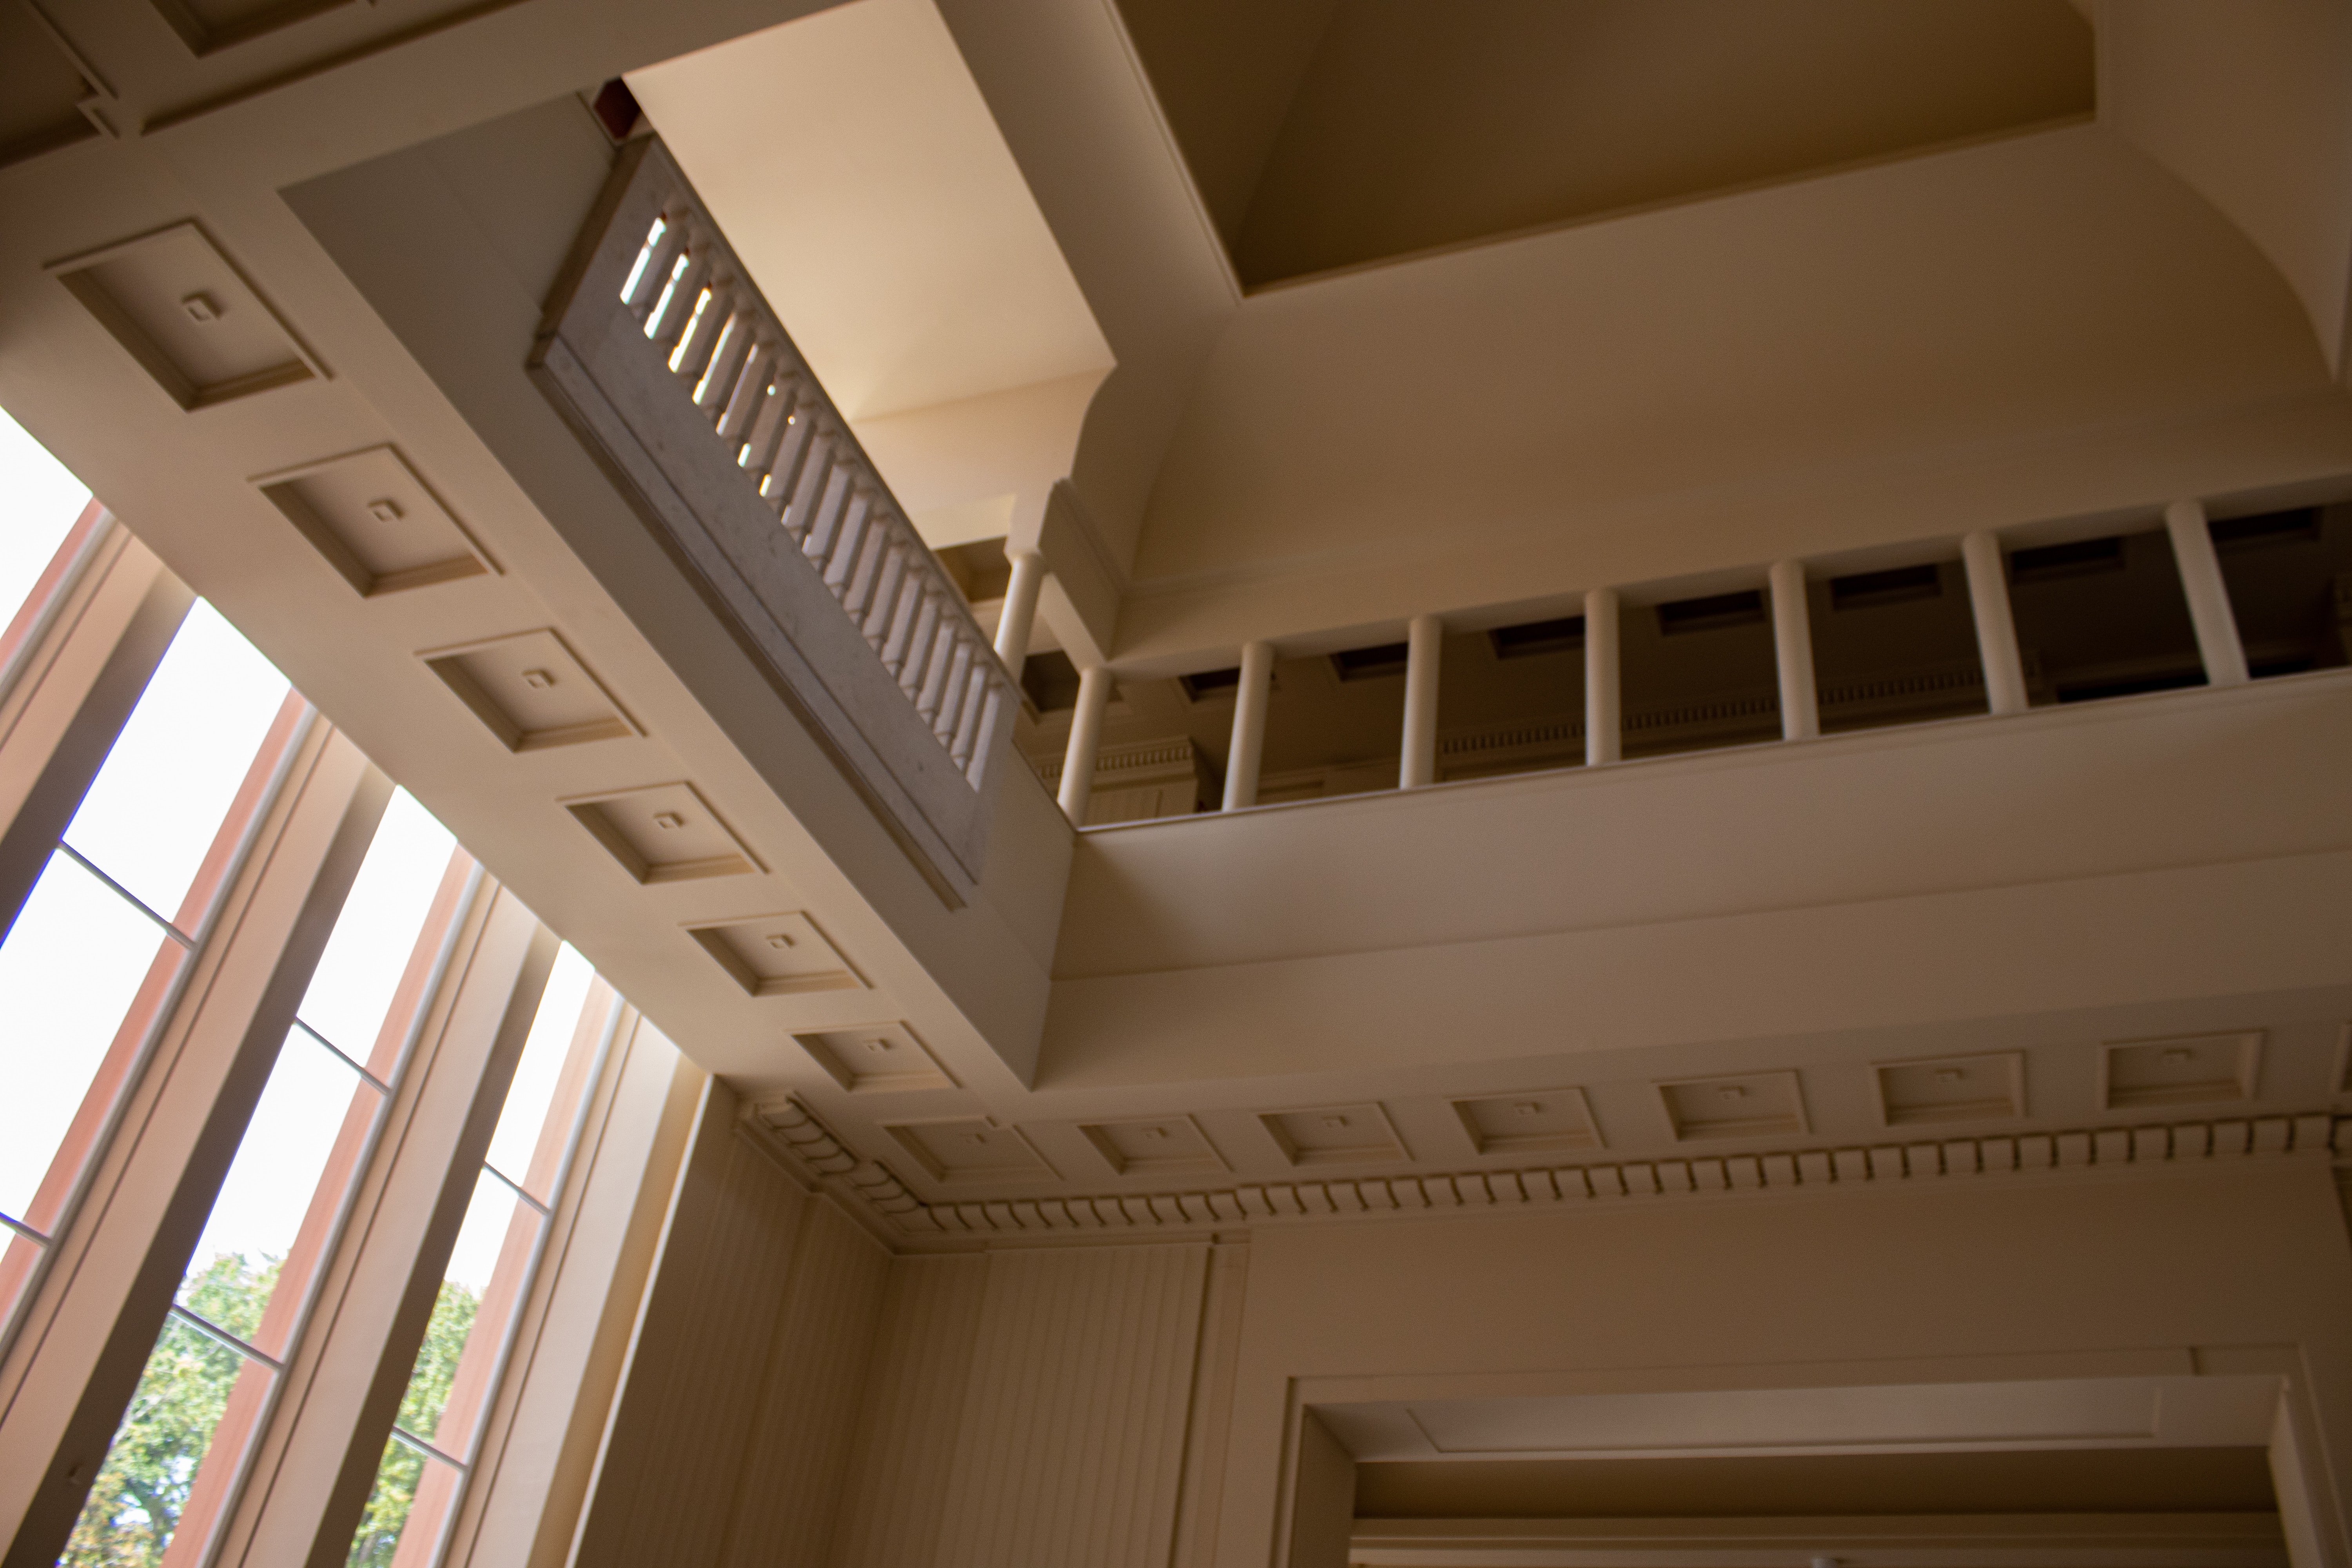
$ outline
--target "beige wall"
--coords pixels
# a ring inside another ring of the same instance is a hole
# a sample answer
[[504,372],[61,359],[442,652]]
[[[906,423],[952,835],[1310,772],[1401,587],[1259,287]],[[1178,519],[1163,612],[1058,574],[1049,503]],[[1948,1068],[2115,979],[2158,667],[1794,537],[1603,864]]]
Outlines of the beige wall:
[[736,1097],[712,1079],[672,1203],[653,1286],[646,1296],[572,1558],[575,1567],[824,1563],[888,1263],[887,1252],[829,1202],[811,1196],[772,1155],[738,1131]]
[[[1445,786],[1205,820],[1139,824],[1085,836],[1074,871],[1039,1085],[1086,1091],[1185,1077],[1202,1083],[1307,1070],[1395,1070],[1552,1056],[1569,1081],[1591,1081],[1615,1050],[1777,1037],[1817,1054],[1832,1030],[1896,1031],[2035,1011],[2108,1008],[2310,989],[2352,985],[2352,843],[2334,782],[2352,764],[2352,678],[2326,672],[2226,691],[1874,731],[1808,742]],[[2270,1092],[2324,1097],[2334,1087],[2315,1080]],[[2098,1038],[2097,1026],[2074,1011],[2064,1029]],[[1886,1036],[1855,1048],[1901,1055]],[[1729,1070],[1693,1058],[1675,1070]]]
[[[2326,1158],[2280,1156],[2222,1169],[1969,1179],[1925,1190],[1775,1198],[1651,1199],[1532,1216],[1267,1225],[1225,1241],[907,1257],[856,1269],[875,1336],[836,1520],[795,1509],[813,1470],[770,1463],[740,1436],[782,1415],[805,1424],[807,1443],[844,1443],[845,1407],[772,1373],[767,1385],[662,1371],[669,1441],[608,1455],[607,1472],[636,1500],[631,1562],[828,1562],[835,1568],[1159,1568],[1332,1561],[1333,1498],[1346,1492],[1345,1456],[1325,1454],[1301,1515],[1286,1500],[1313,1405],[1399,1398],[1705,1392],[2279,1373],[2326,1565],[2349,1561],[2340,1521],[2352,1469],[2352,1253]],[[759,1266],[745,1264],[740,1289],[699,1292],[700,1323],[670,1325],[706,1363],[740,1339]],[[850,1356],[860,1337],[787,1310],[769,1352],[772,1367]],[[756,1520],[762,1557],[742,1554]]]

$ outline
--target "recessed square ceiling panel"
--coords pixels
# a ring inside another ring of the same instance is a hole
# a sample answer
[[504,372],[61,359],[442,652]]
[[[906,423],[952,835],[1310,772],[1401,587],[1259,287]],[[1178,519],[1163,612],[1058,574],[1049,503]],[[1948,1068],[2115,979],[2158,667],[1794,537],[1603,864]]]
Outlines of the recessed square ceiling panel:
[[854,1029],[799,1034],[795,1038],[842,1088],[855,1094],[954,1088],[956,1083],[906,1026],[895,1023]]
[[573,816],[640,884],[654,884],[753,873],[761,868],[689,784],[680,782],[563,802]]
[[1521,1153],[1599,1148],[1601,1143],[1582,1089],[1571,1088],[1455,1100],[1453,1107],[1479,1154]]
[[1977,1120],[2022,1118],[2025,1113],[2022,1053],[2010,1052],[1878,1064],[1874,1069],[1884,1125],[1892,1126]]
[[950,1184],[1054,1179],[1056,1173],[1017,1129],[1002,1126],[985,1118],[961,1118],[887,1125],[885,1129],[935,1180]]
[[1297,1166],[1345,1163],[1402,1163],[1412,1158],[1381,1105],[1367,1102],[1261,1114],[1260,1119],[1289,1163]]
[[641,733],[609,693],[551,629],[541,629],[425,654],[425,663],[510,752],[525,752],[632,736]]
[[290,331],[195,223],[184,223],[58,265],[50,269],[84,307],[184,410],[200,408],[317,377],[324,374]]
[[1081,1124],[1080,1131],[1104,1160],[1119,1174],[1215,1174],[1229,1169],[1196,1122],[1189,1116],[1121,1120]]
[[362,597],[373,596],[485,575],[497,570],[477,542],[394,447],[387,444],[256,480],[263,493]]
[[736,921],[689,926],[689,934],[751,996],[768,997],[866,988],[862,977],[805,913],[791,912]]
[[1793,1070],[1661,1083],[1657,1085],[1676,1139],[1683,1142],[1804,1134],[1807,1125],[1797,1074]]
[[2104,1103],[2108,1110],[2244,1100],[2252,1098],[2263,1031],[2111,1043],[2105,1047],[2102,1055]]

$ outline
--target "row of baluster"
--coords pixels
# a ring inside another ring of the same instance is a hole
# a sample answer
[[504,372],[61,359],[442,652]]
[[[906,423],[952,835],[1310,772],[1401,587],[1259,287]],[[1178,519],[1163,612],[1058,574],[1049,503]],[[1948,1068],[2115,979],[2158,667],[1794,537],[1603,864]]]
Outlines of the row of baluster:
[[767,503],[967,780],[978,787],[987,761],[982,747],[1011,694],[1004,670],[954,587],[899,509],[753,287],[724,269],[691,213],[672,210],[655,222],[622,291],[623,302],[667,359],[672,374]]

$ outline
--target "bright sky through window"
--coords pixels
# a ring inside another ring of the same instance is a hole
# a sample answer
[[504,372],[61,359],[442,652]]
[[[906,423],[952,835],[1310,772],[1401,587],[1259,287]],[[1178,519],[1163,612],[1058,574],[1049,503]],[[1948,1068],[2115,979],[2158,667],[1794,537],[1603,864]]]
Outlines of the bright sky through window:
[[0,412],[0,626],[13,616],[89,499],[90,491],[7,416]]

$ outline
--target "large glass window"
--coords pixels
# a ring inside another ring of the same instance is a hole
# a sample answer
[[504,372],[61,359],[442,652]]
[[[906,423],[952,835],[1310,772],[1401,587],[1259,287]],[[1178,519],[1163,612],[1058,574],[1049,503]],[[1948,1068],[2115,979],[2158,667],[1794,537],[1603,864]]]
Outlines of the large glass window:
[[89,490],[4,413],[0,413],[0,670],[24,641],[27,610],[37,610],[35,589],[65,566],[76,552],[64,547],[90,500]]
[[116,1110],[211,922],[214,910],[308,711],[279,674],[206,604],[193,607],[0,947],[0,1222],[8,1235],[0,1260],[0,1331],[5,1331],[71,1208]]
[[[407,1057],[474,868],[446,831],[403,791],[388,806],[224,1182],[149,1363],[61,1562],[79,1567],[198,1563],[240,1477],[252,1436],[260,1428]],[[142,870],[150,879],[168,876],[160,863]]]
[[437,1560],[479,1445],[489,1404],[544,1242],[549,1214],[572,1156],[586,1096],[618,1015],[616,997],[568,944],[562,949],[539,1008],[454,1249],[349,1562],[355,1568],[427,1568]]

